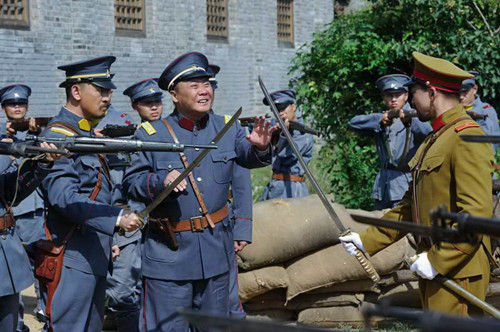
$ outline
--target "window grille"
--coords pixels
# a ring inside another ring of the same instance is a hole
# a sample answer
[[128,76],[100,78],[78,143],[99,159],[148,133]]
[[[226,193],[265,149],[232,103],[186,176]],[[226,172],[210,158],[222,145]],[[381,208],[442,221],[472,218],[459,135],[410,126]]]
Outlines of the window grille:
[[277,33],[278,41],[284,43],[293,45],[294,41],[294,35],[293,12],[293,0],[277,0]]
[[115,0],[115,27],[117,30],[128,31],[137,31],[141,32],[144,31],[144,10],[145,12],[144,0]]
[[29,7],[28,0],[0,0],[0,26],[6,26],[29,27]]
[[227,0],[207,0],[207,36],[211,37],[226,38],[228,37],[228,19]]

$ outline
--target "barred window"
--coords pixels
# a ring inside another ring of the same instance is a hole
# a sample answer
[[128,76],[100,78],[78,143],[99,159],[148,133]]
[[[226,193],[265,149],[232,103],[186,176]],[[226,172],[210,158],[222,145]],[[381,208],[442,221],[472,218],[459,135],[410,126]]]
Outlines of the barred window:
[[25,27],[29,27],[29,7],[28,0],[0,0],[0,26]]
[[293,12],[293,0],[277,0],[277,33],[278,41],[287,45],[293,46],[294,40],[294,35]]
[[206,0],[207,8],[207,37],[228,38],[228,19],[227,0]]
[[145,20],[144,12],[145,10],[144,0],[115,0],[115,27],[116,31],[135,32],[144,32]]

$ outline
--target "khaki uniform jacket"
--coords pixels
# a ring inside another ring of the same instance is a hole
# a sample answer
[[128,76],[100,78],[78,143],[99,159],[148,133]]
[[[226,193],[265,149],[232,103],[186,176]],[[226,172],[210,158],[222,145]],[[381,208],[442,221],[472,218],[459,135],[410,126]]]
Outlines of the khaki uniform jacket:
[[[442,114],[442,121],[447,124],[461,117],[468,117],[468,119],[459,121],[443,132],[431,146],[423,158],[419,171],[417,171],[419,159],[434,135],[445,129],[443,127],[428,135],[409,164],[413,174],[413,182],[401,202],[383,217],[389,219],[418,222],[423,225],[431,225],[429,211],[443,204],[452,212],[465,213],[480,217],[492,218],[492,188],[493,154],[490,144],[468,143],[458,137],[463,134],[471,135],[484,134],[483,130],[467,115],[463,106],[460,104]],[[426,238],[418,244],[418,252],[427,251],[430,262],[439,273],[455,279],[487,274],[489,270],[489,261],[484,247],[490,248],[490,237],[478,235],[476,242],[454,244],[442,242],[440,250]],[[386,228],[371,226],[360,235],[362,242],[369,254],[374,254],[405,236],[406,233]]]

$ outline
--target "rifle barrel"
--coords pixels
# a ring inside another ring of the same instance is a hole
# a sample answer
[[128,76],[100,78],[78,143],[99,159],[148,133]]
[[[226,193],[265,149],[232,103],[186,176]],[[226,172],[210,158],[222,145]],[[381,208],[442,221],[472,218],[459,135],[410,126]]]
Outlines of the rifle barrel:
[[498,219],[481,217],[473,216],[469,214],[449,212],[447,212],[446,207],[440,206],[435,210],[431,211],[430,215],[432,220],[442,219],[457,222],[458,230],[462,232],[471,233],[476,233],[488,235],[493,236],[500,236],[500,220]]
[[496,144],[500,143],[500,135],[460,135],[459,137],[463,140],[467,142],[482,143],[491,143]]
[[365,224],[393,229],[421,236],[429,237],[443,241],[454,242],[452,243],[461,242],[466,242],[467,238],[461,234],[459,230],[434,226],[427,226],[405,221],[397,221],[354,214],[350,216],[356,221]]
[[194,149],[198,148],[203,149],[216,149],[217,146],[211,144],[207,145],[179,144],[166,142],[144,141],[133,139],[101,138],[78,136],[62,138],[51,138],[28,135],[26,138],[27,141],[32,141],[53,143],[71,152],[80,153],[106,153],[110,154],[114,153],[123,152],[155,151],[174,152],[184,151],[186,149]]

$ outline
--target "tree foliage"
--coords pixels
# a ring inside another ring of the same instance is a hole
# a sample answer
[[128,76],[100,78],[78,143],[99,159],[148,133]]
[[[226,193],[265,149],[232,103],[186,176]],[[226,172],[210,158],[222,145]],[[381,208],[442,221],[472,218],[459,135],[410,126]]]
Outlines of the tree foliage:
[[297,90],[299,102],[305,115],[312,120],[315,126],[327,134],[328,143],[320,154],[325,170],[330,171],[330,180],[338,201],[350,206],[367,208],[371,205],[370,192],[377,166],[373,142],[356,135],[348,129],[348,121],[354,115],[383,110],[379,92],[375,88],[374,82],[378,77],[391,73],[411,73],[412,60],[411,53],[416,51],[450,60],[466,70],[476,70],[480,72],[479,82],[482,99],[491,103],[496,109],[500,109],[500,0],[377,0],[369,9],[337,18],[322,32],[315,34],[312,42],[302,47],[294,60],[291,72],[296,76],[291,85]]

